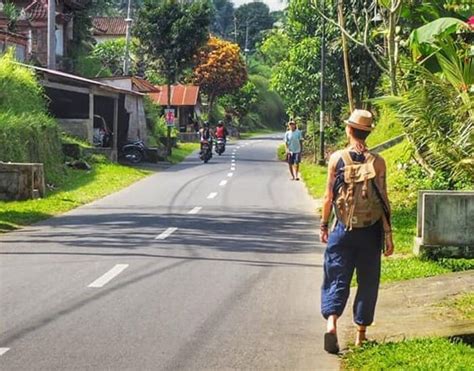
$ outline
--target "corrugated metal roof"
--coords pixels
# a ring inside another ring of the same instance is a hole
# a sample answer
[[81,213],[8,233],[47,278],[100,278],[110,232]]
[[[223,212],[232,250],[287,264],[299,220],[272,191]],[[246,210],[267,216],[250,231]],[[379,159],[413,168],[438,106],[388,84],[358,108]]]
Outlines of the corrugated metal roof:
[[20,63],[17,63],[25,67],[30,68],[46,75],[49,75],[83,84],[88,85],[92,85],[110,92],[128,94],[141,96],[145,95],[142,93],[126,89],[119,88],[97,81],[78,76],[55,70],[48,69],[29,65]]
[[92,22],[94,29],[93,34],[97,36],[105,35],[112,36],[126,36],[126,27],[127,25],[124,17],[93,17]]
[[[199,91],[199,86],[191,85],[183,85],[180,84],[176,85],[171,85],[171,106],[194,106],[198,103]],[[154,102],[165,107],[168,103],[168,90],[166,85],[157,87],[161,90],[159,93],[151,93],[150,96]]]
[[132,83],[134,87],[134,90],[144,93],[158,93],[161,91],[159,87],[155,86],[149,82],[147,80],[136,77],[132,77]]
[[145,79],[134,76],[114,76],[110,77],[98,78],[97,80],[101,81],[106,80],[104,81],[127,80],[131,80],[131,84],[134,91],[137,91],[143,93],[156,93],[160,92],[160,88],[152,84]]

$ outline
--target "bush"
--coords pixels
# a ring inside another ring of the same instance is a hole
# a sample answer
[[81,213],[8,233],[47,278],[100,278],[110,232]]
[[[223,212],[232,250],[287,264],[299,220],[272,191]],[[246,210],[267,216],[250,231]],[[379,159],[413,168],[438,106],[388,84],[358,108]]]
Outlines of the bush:
[[144,102],[144,106],[146,114],[147,127],[148,135],[148,141],[147,145],[150,147],[156,147],[160,145],[160,138],[167,137],[167,126],[163,116],[161,107],[153,103],[149,97],[145,97]]
[[[46,181],[56,183],[63,172],[62,164],[63,160],[59,127],[53,118],[47,115],[42,88],[38,84],[34,75],[30,70],[14,63],[12,54],[9,53],[0,58],[0,161],[44,163]],[[8,94],[1,94],[7,90]]]
[[265,77],[256,75],[250,76],[250,80],[256,87],[258,92],[257,101],[253,105],[251,111],[259,115],[260,127],[265,127],[281,129],[283,125],[287,120],[284,104],[280,96],[276,92],[269,90],[269,82]]

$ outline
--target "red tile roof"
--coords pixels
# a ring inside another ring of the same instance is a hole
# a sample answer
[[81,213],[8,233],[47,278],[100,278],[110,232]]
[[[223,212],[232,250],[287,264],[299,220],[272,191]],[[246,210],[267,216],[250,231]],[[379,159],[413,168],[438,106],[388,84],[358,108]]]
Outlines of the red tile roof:
[[[194,106],[197,104],[199,95],[199,86],[189,85],[179,85],[181,84],[171,86],[171,106]],[[162,106],[166,106],[168,99],[168,90],[166,85],[157,87],[161,90],[159,93],[154,93],[150,94],[150,96],[154,102]]]
[[25,11],[29,19],[33,21],[38,20],[42,20],[47,19],[47,14],[48,0],[33,0],[30,4],[25,7]]
[[94,17],[92,21],[94,29],[93,33],[97,36],[103,35],[116,36],[125,36],[126,32],[126,23],[125,18],[121,17]]

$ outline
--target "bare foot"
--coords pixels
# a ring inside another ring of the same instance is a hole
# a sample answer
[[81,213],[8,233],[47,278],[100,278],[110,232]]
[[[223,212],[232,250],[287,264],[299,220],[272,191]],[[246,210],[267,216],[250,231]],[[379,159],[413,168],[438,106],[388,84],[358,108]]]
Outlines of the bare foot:
[[337,319],[338,317],[336,315],[332,315],[328,317],[327,324],[327,332],[330,333],[336,333],[337,331]]
[[355,345],[357,347],[359,347],[367,340],[366,335],[366,330],[365,328],[363,329],[358,329],[357,332],[356,336]]

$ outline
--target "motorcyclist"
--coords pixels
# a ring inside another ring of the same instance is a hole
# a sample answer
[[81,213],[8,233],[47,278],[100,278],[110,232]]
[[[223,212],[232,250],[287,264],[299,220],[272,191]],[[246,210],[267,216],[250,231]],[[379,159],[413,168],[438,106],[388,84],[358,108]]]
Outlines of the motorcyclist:
[[217,139],[224,139],[224,143],[226,142],[226,138],[228,134],[229,134],[227,129],[224,125],[224,121],[220,120],[217,125],[215,135]]
[[210,130],[209,122],[205,121],[207,122],[204,122],[203,126],[199,131],[200,135],[201,153],[202,155],[202,149],[204,144],[208,144],[211,151],[212,151],[213,138],[213,134],[211,128]]

